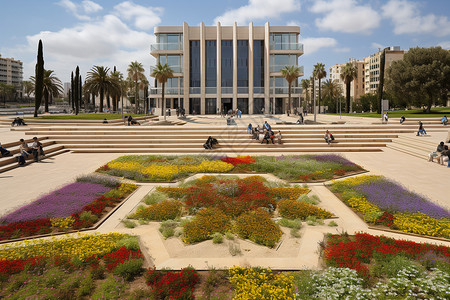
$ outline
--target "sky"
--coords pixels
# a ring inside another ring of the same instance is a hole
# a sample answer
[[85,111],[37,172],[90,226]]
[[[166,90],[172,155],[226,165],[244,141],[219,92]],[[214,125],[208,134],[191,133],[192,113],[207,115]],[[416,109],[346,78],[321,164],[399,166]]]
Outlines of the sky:
[[231,25],[235,22],[240,26],[247,26],[251,22],[258,27],[269,21],[271,26],[293,25],[300,26],[300,42],[304,44],[304,54],[299,59],[299,65],[305,66],[304,78],[309,78],[315,63],[325,63],[327,74],[332,65],[345,63],[351,58],[362,59],[387,46],[399,46],[403,49],[439,46],[450,50],[450,0],[444,0],[220,0],[167,0],[163,1],[137,0],[131,1],[101,0],[0,0],[0,54],[4,57],[12,57],[24,62],[24,80],[28,80],[34,73],[39,38],[43,40],[45,69],[54,70],[55,75],[64,82],[69,82],[71,73],[79,65],[82,78],[95,65],[114,67],[126,75],[127,66],[133,61],[142,62],[148,78],[155,60],[150,54],[150,45],[155,42],[154,26],[181,26],[185,21],[191,26],[198,26],[202,21],[207,25],[215,25],[219,21],[224,25]]

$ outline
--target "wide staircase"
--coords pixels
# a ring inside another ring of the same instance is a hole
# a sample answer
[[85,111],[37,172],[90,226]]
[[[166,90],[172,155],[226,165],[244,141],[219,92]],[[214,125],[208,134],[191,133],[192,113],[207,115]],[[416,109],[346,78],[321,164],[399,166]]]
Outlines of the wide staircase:
[[[232,155],[316,153],[361,152],[371,152],[382,151],[387,145],[393,145],[392,148],[401,148],[396,141],[403,141],[398,136],[404,133],[410,134],[417,131],[417,125],[383,124],[353,125],[338,124],[304,125],[297,125],[273,124],[272,128],[276,133],[279,129],[283,135],[282,144],[263,144],[259,141],[251,139],[246,128],[240,124],[236,126],[217,125],[203,126],[125,126],[121,124],[114,126],[106,126],[98,123],[94,125],[84,125],[71,126],[56,124],[49,126],[42,124],[23,127],[12,127],[11,130],[22,131],[24,135],[31,137],[35,136],[40,137],[47,155],[63,153],[61,151],[70,151],[76,153],[141,153],[164,154],[225,154]],[[0,172],[13,168],[16,160],[10,158],[0,158]],[[202,147],[209,135],[219,140],[219,145],[213,150],[207,150]],[[324,132],[328,129],[333,134],[336,140],[329,146],[323,139]],[[440,131],[447,130],[445,126],[429,124],[426,131]],[[18,142],[3,145],[14,154],[18,152]]]

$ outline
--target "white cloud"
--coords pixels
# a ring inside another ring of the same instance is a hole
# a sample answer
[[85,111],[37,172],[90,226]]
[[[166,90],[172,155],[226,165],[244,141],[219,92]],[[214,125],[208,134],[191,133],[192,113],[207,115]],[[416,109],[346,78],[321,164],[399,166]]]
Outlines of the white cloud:
[[437,16],[434,14],[428,14],[424,16],[420,15],[420,10],[418,4],[404,0],[389,0],[382,8],[383,16],[390,19],[394,25],[394,34],[431,34],[437,36],[445,36],[450,35],[450,20],[445,16]]
[[145,7],[134,3],[130,1],[126,1],[119,4],[114,7],[115,13],[118,16],[128,21],[134,21],[134,25],[138,28],[144,30],[150,29],[161,22],[160,14],[162,14],[163,9],[154,7]]
[[82,5],[85,12],[89,14],[90,13],[94,13],[99,11],[103,9],[100,5],[94,2],[87,0],[83,0]]
[[347,47],[338,47],[334,49],[334,52],[341,53],[346,53],[351,51],[351,49]]
[[304,44],[304,50],[305,56],[309,55],[317,51],[322,48],[331,47],[333,47],[337,45],[337,41],[333,38],[325,37],[321,37],[319,38],[300,38],[300,42]]
[[437,45],[440,46],[444,49],[450,50],[450,41],[444,41],[442,42],[441,42]]
[[[70,81],[70,74],[79,64],[84,80],[88,71],[95,65],[102,65],[112,68],[114,66],[126,76],[126,70],[129,63],[136,60],[143,63],[148,78],[149,76],[149,66],[155,63],[155,59],[150,55],[150,44],[156,41],[155,36],[140,30],[133,29],[126,23],[127,19],[123,16],[119,16],[111,14],[106,14],[91,21],[83,21],[71,28],[64,28],[58,31],[43,31],[37,34],[27,37],[28,45],[20,46],[21,50],[17,52],[28,53],[33,58],[28,61],[24,61],[24,79],[34,74],[34,68],[38,41],[42,38],[44,51],[45,68],[55,70],[55,74],[64,82]],[[157,25],[157,21],[153,20],[153,26]],[[128,6],[131,2],[125,2]]]
[[226,11],[224,14],[215,18],[214,23],[221,22],[222,25],[232,25],[235,21],[241,25],[249,23],[251,21],[264,19],[271,18],[278,18],[285,13],[289,13],[300,10],[300,4],[298,0],[280,0],[276,1],[272,0],[249,0],[248,4],[239,8]]
[[316,26],[320,29],[325,30],[330,30],[335,32],[354,33],[370,34],[373,29],[378,27],[380,23],[380,15],[369,5],[359,5],[357,0],[333,0],[327,1],[323,0],[315,1],[310,9],[312,12],[325,15],[321,18],[317,18],[315,21]]
[[[57,3],[57,4],[63,7],[69,12],[73,14],[77,19],[83,20],[85,21],[90,20],[90,18],[87,14],[91,14],[99,11],[103,9],[100,5],[92,1],[87,0],[83,0],[81,4],[76,4],[73,2],[69,0],[62,0],[58,2]],[[78,11],[83,11],[85,14],[82,14]]]

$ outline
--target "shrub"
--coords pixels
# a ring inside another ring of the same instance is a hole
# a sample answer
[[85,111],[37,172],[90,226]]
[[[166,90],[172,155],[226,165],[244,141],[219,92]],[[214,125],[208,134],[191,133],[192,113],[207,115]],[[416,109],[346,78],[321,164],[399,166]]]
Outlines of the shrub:
[[154,299],[193,299],[193,290],[195,286],[199,281],[199,277],[194,268],[185,268],[178,272],[167,270],[158,271],[154,268],[149,268],[145,276],[147,284],[153,288]]
[[219,244],[223,243],[223,235],[221,233],[217,232],[212,235],[212,240],[214,244]]
[[239,244],[236,244],[232,242],[233,243],[229,243],[229,253],[233,256],[239,255],[241,254],[241,250]]
[[225,234],[225,238],[228,240],[234,240],[235,237],[233,233],[229,231],[228,230]]
[[284,218],[283,218],[278,221],[278,223],[279,225],[285,227],[296,229],[300,229],[302,227],[302,223],[301,220],[298,219],[292,220]]
[[335,227],[339,225],[334,221],[333,220],[329,222],[328,225],[328,226],[333,227]]
[[150,205],[158,203],[163,201],[167,199],[167,197],[163,192],[157,191],[155,191],[149,195],[146,196],[143,201],[145,204]]
[[192,221],[184,225],[184,233],[181,239],[187,244],[199,242],[210,239],[211,235],[216,232],[223,233],[231,229],[231,225],[230,218],[226,215],[220,210],[216,208],[205,208],[207,209],[200,210]]
[[289,200],[286,199],[278,202],[278,210],[280,214],[283,218],[292,219],[300,219],[304,220],[309,216],[315,216],[319,218],[329,218],[333,215],[326,210],[304,202]]
[[79,218],[84,222],[92,224],[94,223],[98,220],[98,216],[94,215],[91,211],[84,211],[80,213]]
[[128,249],[133,250],[135,251],[140,249],[139,242],[139,238],[136,236],[126,236],[121,239],[117,241],[117,245],[120,249],[123,246]]
[[124,219],[123,221],[122,219],[122,222],[125,226],[127,228],[135,228],[136,226],[136,225],[133,221]]
[[306,194],[302,194],[297,200],[299,201],[308,203],[314,205],[316,205],[321,202],[320,201],[319,197],[317,195],[313,195],[310,197],[309,198]]
[[181,215],[182,204],[180,201],[172,200],[167,200],[151,205],[149,207],[139,210],[130,216],[130,218],[139,219],[151,220],[162,221],[176,218]]
[[265,211],[259,208],[258,210],[245,213],[240,216],[236,219],[235,228],[237,234],[242,238],[247,238],[256,243],[264,245],[270,247],[274,247],[276,243],[280,240],[282,233],[278,225],[272,221],[270,214]]
[[116,178],[99,174],[90,174],[88,175],[83,175],[76,178],[77,183],[78,182],[87,182],[99,184],[113,188],[119,185],[120,184],[120,180]]
[[276,197],[279,199],[284,199],[295,200],[297,199],[301,196],[308,193],[309,189],[294,187],[281,187],[277,188],[271,188],[271,193]]
[[133,279],[137,276],[141,274],[143,270],[142,267],[143,263],[143,259],[130,259],[121,263],[116,266],[113,272],[113,274],[119,276],[128,281],[132,280]]
[[121,297],[125,291],[126,286],[124,280],[120,278],[117,278],[113,276],[108,276],[105,281],[102,282],[97,288],[94,292],[91,298],[92,299],[121,299]]
[[167,220],[163,222],[162,222],[160,226],[159,230],[162,234],[165,239],[174,236],[175,232],[175,230],[178,226],[178,222],[171,220]]

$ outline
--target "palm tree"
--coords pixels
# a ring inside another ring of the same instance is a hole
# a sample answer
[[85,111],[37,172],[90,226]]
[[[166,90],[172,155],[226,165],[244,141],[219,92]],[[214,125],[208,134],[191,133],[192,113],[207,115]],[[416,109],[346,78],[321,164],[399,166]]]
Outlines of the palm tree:
[[138,113],[139,103],[139,87],[138,82],[146,78],[144,74],[145,71],[142,64],[136,61],[132,62],[131,62],[127,69],[128,75],[134,82],[135,88],[135,113]]
[[[54,76],[53,72],[55,71],[51,70],[46,70],[44,69],[43,91],[42,91],[44,98],[45,112],[48,113],[49,111],[48,105],[49,103],[49,98],[51,98],[56,97],[62,93],[63,93],[63,86],[61,80],[55,76]],[[30,79],[33,85],[35,85],[36,80],[34,76],[31,76]]]
[[123,90],[122,86],[124,85],[122,84],[123,78],[123,74],[119,71],[112,71],[110,75],[111,80],[115,82],[120,88],[116,90],[116,92],[111,95],[112,97],[113,111],[117,111],[118,108],[117,107],[119,99],[122,94]]
[[349,62],[341,69],[341,73],[340,76],[346,85],[346,112],[349,113],[350,111],[350,85],[353,80],[353,79],[357,78],[357,71],[356,67],[353,63]]
[[151,74],[151,76],[155,78],[161,85],[162,89],[162,108],[164,119],[165,121],[166,119],[166,115],[165,110],[166,112],[166,107],[164,95],[165,89],[165,83],[166,83],[168,79],[173,77],[173,71],[167,64],[161,65],[159,62]]
[[310,82],[312,82],[312,98],[313,106],[312,104],[314,116],[314,122],[316,122],[316,110],[315,93],[315,75],[313,71],[311,78],[310,76]]
[[142,90],[144,95],[144,103],[145,115],[148,109],[146,105],[147,105],[148,90],[149,82],[146,77],[145,79],[142,79],[139,85],[139,90]]
[[316,77],[319,81],[319,102],[318,100],[319,114],[320,112],[321,94],[321,79],[326,77],[327,74],[325,70],[325,65],[322,63],[316,63],[318,64],[314,65],[314,69],[313,73],[315,74],[315,79]]
[[335,80],[333,80],[329,79],[325,81],[323,86],[324,90],[324,93],[325,97],[329,96],[331,100],[336,99],[336,113],[338,113],[338,108],[337,101],[338,97],[342,95],[342,89],[338,82]]
[[34,83],[31,81],[29,81],[25,80],[24,82],[23,80],[23,84],[25,95],[26,93],[28,98],[29,98],[32,92],[33,94],[34,90]]
[[294,65],[290,66],[286,66],[281,69],[282,76],[287,80],[288,84],[288,110],[292,112],[291,93],[291,86],[293,81],[297,79],[300,75],[300,68]]
[[302,88],[305,92],[305,103],[308,104],[309,99],[309,95],[308,91],[310,84],[310,80],[308,79],[302,79],[301,82],[301,86]]
[[109,69],[108,67],[99,66],[95,66],[88,72],[85,84],[88,91],[93,94],[98,95],[99,93],[100,99],[99,112],[103,112],[103,104],[104,96],[106,92],[113,93],[119,89],[119,87],[112,78],[108,75]]

